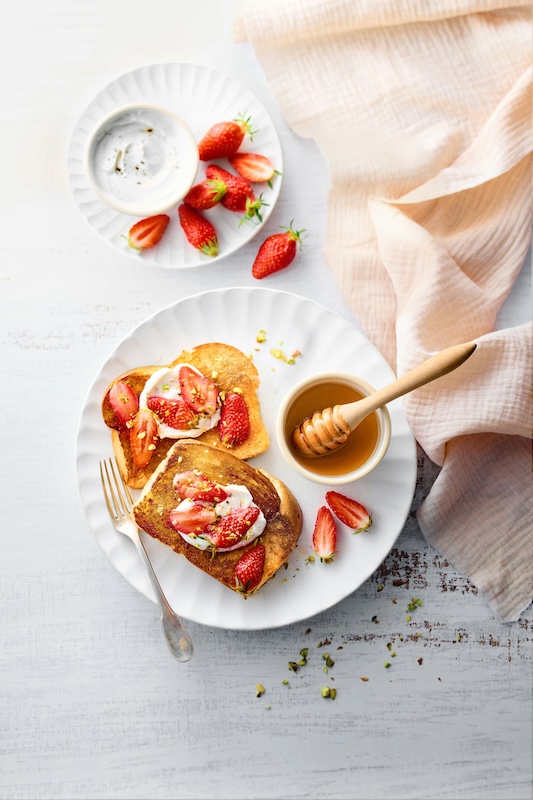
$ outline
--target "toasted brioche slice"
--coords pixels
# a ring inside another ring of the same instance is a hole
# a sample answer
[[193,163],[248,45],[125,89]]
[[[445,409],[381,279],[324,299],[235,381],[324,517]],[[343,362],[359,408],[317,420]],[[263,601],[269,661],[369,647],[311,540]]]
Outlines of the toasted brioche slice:
[[[249,459],[265,451],[270,445],[269,436],[261,415],[258,393],[259,379],[257,370],[250,358],[233,346],[217,342],[198,345],[190,351],[183,351],[168,367],[174,367],[180,364],[190,364],[215,383],[222,395],[237,390],[244,398],[248,413],[250,426],[250,435],[242,444],[231,446],[231,452],[242,459]],[[112,430],[112,445],[122,474],[129,487],[141,489],[165,457],[176,439],[166,438],[158,440],[149,462],[144,468],[136,466],[132,457],[129,429],[120,424],[109,402],[109,390],[119,380],[126,382],[139,397],[147,380],[164,365],[139,367],[118,376],[106,390],[102,404],[103,420]],[[218,426],[203,433],[198,440],[215,447],[229,449],[221,441]]]
[[[294,496],[283,482],[218,447],[214,448],[195,440],[180,440],[174,444],[164,460],[153,474],[134,506],[134,515],[138,526],[150,535],[184,556],[193,564],[229,588],[246,594],[235,579],[235,566],[244,553],[256,546],[258,542],[265,547],[265,559],[262,578],[253,592],[267,582],[285,562],[297,543],[302,527],[302,515],[300,507]],[[173,483],[175,474],[196,470],[210,480],[223,486],[234,484],[246,486],[251,494],[254,502],[264,514],[267,524],[259,539],[241,548],[227,552],[212,552],[208,550],[201,550],[185,541],[169,522],[169,514],[180,502]]]

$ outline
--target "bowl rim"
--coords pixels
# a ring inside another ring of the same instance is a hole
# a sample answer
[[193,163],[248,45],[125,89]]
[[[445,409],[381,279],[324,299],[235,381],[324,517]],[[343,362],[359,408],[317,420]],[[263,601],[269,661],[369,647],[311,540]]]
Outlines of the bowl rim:
[[[106,114],[97,121],[89,131],[84,146],[82,161],[85,176],[91,189],[100,201],[116,211],[130,216],[143,217],[164,213],[180,202],[193,185],[197,174],[200,161],[196,139],[189,125],[181,116],[170,109],[159,104],[146,102],[131,102],[117,107]],[[150,110],[164,115],[173,119],[180,127],[189,141],[191,148],[191,153],[195,153],[194,164],[191,160],[189,179],[186,183],[187,189],[176,192],[171,201],[160,202],[156,205],[144,205],[120,202],[101,190],[94,176],[94,171],[92,167],[92,155],[95,145],[99,140],[99,135],[103,128],[113,120],[127,113],[137,109]]]
[[343,371],[325,371],[305,377],[298,382],[287,392],[280,405],[276,421],[276,435],[279,448],[286,462],[301,475],[305,478],[319,484],[341,485],[357,481],[372,472],[382,461],[389,447],[392,433],[392,426],[390,414],[386,406],[377,409],[376,413],[379,421],[380,435],[372,454],[366,462],[355,470],[339,475],[320,474],[307,469],[294,457],[285,437],[285,421],[288,410],[296,398],[305,390],[316,383],[331,382],[343,383],[359,390],[366,396],[373,394],[377,391],[369,382],[359,376]]

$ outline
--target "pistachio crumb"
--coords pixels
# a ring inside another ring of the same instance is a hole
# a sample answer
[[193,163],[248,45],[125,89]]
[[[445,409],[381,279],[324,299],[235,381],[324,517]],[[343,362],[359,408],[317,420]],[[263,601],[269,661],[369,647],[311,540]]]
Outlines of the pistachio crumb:
[[265,687],[261,684],[259,683],[257,684],[256,685],[256,697],[260,697],[265,691]]
[[385,668],[389,668],[391,666],[391,662],[384,661],[384,666]]

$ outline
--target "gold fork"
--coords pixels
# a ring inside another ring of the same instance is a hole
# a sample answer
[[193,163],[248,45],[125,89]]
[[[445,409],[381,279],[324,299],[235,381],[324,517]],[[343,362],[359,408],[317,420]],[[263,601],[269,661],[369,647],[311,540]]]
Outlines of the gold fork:
[[100,462],[100,474],[106,503],[112,523],[117,531],[129,537],[136,547],[145,565],[160,608],[162,625],[168,647],[173,656],[179,661],[184,662],[190,660],[193,654],[193,644],[181,620],[168,603],[156,575],[141,538],[138,527],[132,515],[133,500],[126,484],[114,459],[109,459]]

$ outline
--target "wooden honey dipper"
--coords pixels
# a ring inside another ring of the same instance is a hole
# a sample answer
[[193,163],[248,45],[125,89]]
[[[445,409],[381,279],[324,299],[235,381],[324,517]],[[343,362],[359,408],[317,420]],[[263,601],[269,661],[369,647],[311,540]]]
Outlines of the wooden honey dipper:
[[477,347],[475,343],[466,343],[447,348],[432,356],[387,386],[360,400],[315,412],[312,416],[305,419],[292,431],[292,443],[300,455],[310,458],[315,458],[329,454],[344,445],[352,432],[368,415],[390,402],[453,371],[467,360]]

